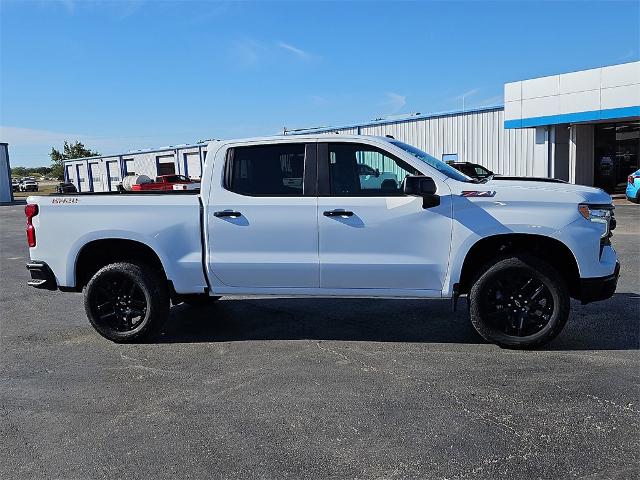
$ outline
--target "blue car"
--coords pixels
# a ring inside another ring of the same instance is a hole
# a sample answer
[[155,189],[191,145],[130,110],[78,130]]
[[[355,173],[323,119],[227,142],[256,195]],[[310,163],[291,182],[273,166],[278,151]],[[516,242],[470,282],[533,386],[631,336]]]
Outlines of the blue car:
[[638,204],[639,200],[640,180],[640,169],[633,173],[628,176],[628,181],[626,191],[626,195],[627,199]]

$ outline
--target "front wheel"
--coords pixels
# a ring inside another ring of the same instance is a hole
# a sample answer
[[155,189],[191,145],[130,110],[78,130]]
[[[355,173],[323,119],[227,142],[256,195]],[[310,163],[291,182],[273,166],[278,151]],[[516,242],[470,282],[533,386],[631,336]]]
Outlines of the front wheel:
[[567,322],[570,308],[570,299],[567,287],[560,273],[547,263],[536,258],[524,256],[505,257],[484,268],[479,275],[469,294],[471,322],[480,335],[487,340],[500,346],[511,348],[533,348],[546,344],[558,335]]
[[84,290],[84,304],[89,321],[99,334],[115,342],[121,343],[141,340],[152,335],[164,324],[169,314],[169,295],[166,283],[160,274],[149,266],[120,262],[102,267],[90,280]]

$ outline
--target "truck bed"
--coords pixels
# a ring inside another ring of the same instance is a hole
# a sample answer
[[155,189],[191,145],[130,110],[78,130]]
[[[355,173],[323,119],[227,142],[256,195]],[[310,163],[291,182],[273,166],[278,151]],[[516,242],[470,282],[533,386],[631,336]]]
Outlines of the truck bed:
[[31,258],[48,264],[55,273],[58,286],[75,287],[75,263],[82,248],[94,241],[105,239],[120,239],[138,242],[151,248],[161,260],[170,279],[175,279],[174,286],[177,292],[191,292],[206,288],[202,262],[203,257],[201,227],[201,203],[197,192],[181,191],[177,192],[115,192],[93,193],[55,194],[44,196],[28,196],[27,203],[37,203],[40,212],[32,219],[36,232],[36,246],[31,249]]

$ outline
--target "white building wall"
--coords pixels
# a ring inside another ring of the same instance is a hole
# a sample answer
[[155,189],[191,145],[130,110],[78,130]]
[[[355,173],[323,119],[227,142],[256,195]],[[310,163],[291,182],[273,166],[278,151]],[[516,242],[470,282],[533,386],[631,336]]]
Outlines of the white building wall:
[[502,107],[482,110],[382,123],[351,127],[322,130],[327,133],[334,133],[373,135],[381,136],[390,135],[397,139],[415,146],[440,159],[445,154],[458,154],[458,161],[467,161],[480,164],[494,172],[506,175],[537,175],[546,176],[548,159],[545,144],[543,150],[536,141],[536,129],[504,129],[504,112]]
[[572,122],[595,121],[624,116],[637,116],[640,111],[640,61],[622,64],[508,83],[504,87],[504,93],[506,120],[510,128],[515,128]]
[[[204,145],[188,145],[176,147],[169,147],[165,149],[131,152],[125,154],[69,160],[64,162],[67,181],[74,184],[77,189],[81,188],[83,192],[89,191],[91,185],[88,180],[89,164],[91,164],[95,175],[98,171],[100,180],[93,185],[93,191],[100,192],[113,191],[117,190],[117,186],[127,174],[146,175],[153,179],[158,175],[157,162],[173,161],[176,173],[185,175],[185,155],[187,155],[188,163],[188,173],[191,178],[201,178],[201,166],[204,162],[204,157],[208,147]],[[78,171],[84,176],[85,180],[81,185],[78,181]]]

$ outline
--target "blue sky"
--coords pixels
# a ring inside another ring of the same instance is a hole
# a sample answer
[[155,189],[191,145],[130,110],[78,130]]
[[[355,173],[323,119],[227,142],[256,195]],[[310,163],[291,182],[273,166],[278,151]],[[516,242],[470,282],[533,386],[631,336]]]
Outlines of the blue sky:
[[278,133],[284,125],[289,128],[346,124],[392,114],[447,111],[461,108],[464,93],[468,107],[501,104],[504,82],[638,60],[640,53],[640,1],[585,2],[322,2],[72,1],[0,1],[0,141],[9,141],[12,166],[47,165],[50,147],[76,138],[102,153],[118,153],[133,149],[194,142],[205,138],[225,138]]

